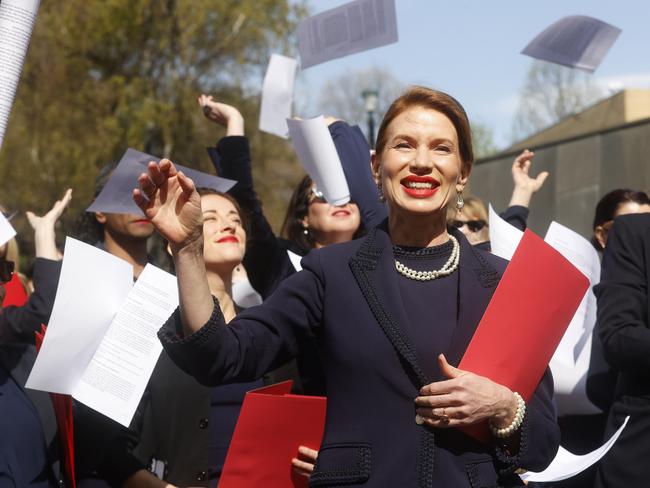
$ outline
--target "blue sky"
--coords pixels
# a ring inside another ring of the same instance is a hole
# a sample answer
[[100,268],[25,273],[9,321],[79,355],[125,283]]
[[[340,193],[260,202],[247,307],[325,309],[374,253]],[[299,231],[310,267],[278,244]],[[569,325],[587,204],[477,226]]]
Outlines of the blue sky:
[[[376,66],[388,68],[404,84],[417,83],[447,91],[461,101],[472,119],[487,124],[493,129],[498,147],[507,146],[510,141],[512,118],[517,106],[518,95],[532,60],[519,53],[531,39],[553,22],[567,15],[590,15],[622,29],[622,33],[592,77],[605,88],[615,82],[620,87],[650,88],[650,3],[646,0],[545,0],[541,1],[521,0],[465,0],[447,1],[425,0],[396,0],[399,39],[398,43],[331,61],[306,70],[298,75],[311,93],[316,93],[323,80],[334,78],[347,71]],[[347,3],[343,0],[311,0],[310,4],[313,14]]]

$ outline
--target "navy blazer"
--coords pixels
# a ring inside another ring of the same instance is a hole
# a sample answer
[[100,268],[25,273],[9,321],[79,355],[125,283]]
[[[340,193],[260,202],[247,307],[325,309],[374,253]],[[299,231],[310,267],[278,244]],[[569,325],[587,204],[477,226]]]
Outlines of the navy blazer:
[[416,425],[414,401],[423,385],[442,379],[439,372],[429,377],[424,371],[438,371],[435,363],[438,353],[445,352],[450,364],[458,364],[483,314],[506,265],[504,260],[472,248],[459,231],[452,231],[461,244],[459,275],[459,314],[453,339],[447,351],[430,350],[426,357],[419,357],[404,325],[407,316],[400,298],[391,241],[384,223],[361,239],[313,251],[302,260],[303,270],[287,279],[261,306],[245,310],[226,326],[217,305],[207,325],[189,337],[182,337],[178,310],[158,334],[164,347],[179,366],[205,384],[251,380],[297,354],[301,335],[311,332],[317,336],[327,378],[328,407],[324,435],[315,471],[310,480],[310,486],[419,487],[444,486],[469,487],[521,485],[521,481],[514,472],[518,468],[540,471],[550,463],[559,446],[559,433],[552,401],[552,379],[548,370],[528,405],[518,455],[510,456],[497,443],[483,445],[455,429],[437,429]]
[[621,425],[627,415],[631,416],[628,424],[615,444],[600,463],[597,482],[598,487],[644,486],[648,484],[647,461],[650,457],[650,368],[650,214],[637,214],[618,217],[609,235],[603,258],[600,284],[595,287],[598,307],[597,333],[601,339],[605,357],[618,372],[614,401],[610,410],[605,435],[607,439]]

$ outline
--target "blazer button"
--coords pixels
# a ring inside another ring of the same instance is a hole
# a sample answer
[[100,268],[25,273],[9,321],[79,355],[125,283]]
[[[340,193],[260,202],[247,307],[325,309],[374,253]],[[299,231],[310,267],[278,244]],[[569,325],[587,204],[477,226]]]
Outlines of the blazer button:
[[207,428],[209,424],[209,420],[206,418],[201,418],[199,421],[199,428],[201,429],[205,429]]
[[199,481],[204,481],[207,479],[207,475],[205,471],[201,471],[196,474],[196,480]]

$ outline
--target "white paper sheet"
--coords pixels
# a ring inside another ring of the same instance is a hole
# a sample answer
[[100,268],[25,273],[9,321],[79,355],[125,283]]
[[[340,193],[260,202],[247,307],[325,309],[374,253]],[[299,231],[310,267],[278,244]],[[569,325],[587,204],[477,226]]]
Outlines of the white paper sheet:
[[248,308],[262,304],[263,300],[257,291],[252,286],[248,279],[245,279],[237,281],[233,281],[232,286],[232,294],[234,302],[241,308]]
[[162,350],[162,346],[157,337],[157,332],[174,311],[178,304],[177,280],[174,276],[148,263],[117,313],[102,341],[73,392],[73,397],[88,406],[125,426],[129,425]]
[[26,385],[29,388],[59,393],[72,394],[83,373],[93,356],[119,308],[126,298],[133,282],[133,268],[129,263],[106,252],[69,237],[66,239],[64,258],[56,296],[46,335],[41,349]]
[[276,135],[283,138],[288,138],[288,129],[286,121],[291,115],[293,98],[294,82],[297,64],[295,59],[272,53],[263,83],[259,126],[260,130]]
[[578,474],[591,466],[600,460],[609,450],[614,444],[627,424],[630,417],[628,416],[620,427],[604,445],[588,454],[584,455],[575,455],[561,447],[556,456],[549,466],[541,473],[528,472],[521,475],[522,480],[529,482],[555,482],[570,478]]
[[337,58],[396,42],[398,38],[395,5],[395,0],[356,0],[308,18],[300,22],[298,29],[299,48],[301,60],[301,68],[304,69]]
[[102,250],[68,237],[66,241],[64,259],[53,310],[42,347],[26,384],[28,388],[71,395],[76,399],[121,424],[128,426],[140,400],[162,348],[156,334],[178,304],[176,278],[152,265],[146,265],[137,282],[133,286],[133,267],[128,263]]
[[0,147],[1,147],[7,126],[29,44],[39,5],[39,0],[1,0],[0,5]]
[[568,16],[557,21],[547,28],[531,41],[521,53],[531,57],[566,66],[593,72],[599,65],[620,34],[621,30],[600,20],[586,16]]
[[16,235],[16,231],[12,226],[7,218],[0,212],[0,246],[2,246]]
[[[129,148],[122,157],[116,168],[100,193],[85,211],[92,212],[100,212],[142,215],[142,212],[133,200],[131,191],[138,186],[137,177],[146,170],[146,166],[149,161],[160,161],[160,158]],[[176,168],[182,171],[193,180],[197,188],[204,187],[211,188],[218,191],[225,192],[237,183],[233,180],[222,178],[176,164]]]
[[523,232],[518,229],[507,222],[499,216],[490,203],[489,208],[489,231],[491,250],[492,253],[507,260],[511,260],[513,255],[523,236]]
[[336,148],[323,116],[319,116],[313,119],[299,120],[288,119],[287,121],[292,142],[299,158],[305,170],[316,184],[318,191],[322,192],[326,200],[332,205],[342,205],[350,201],[350,193]]
[[596,298],[591,287],[600,282],[600,258],[591,243],[575,232],[555,222],[552,222],[545,237],[545,241],[557,250],[584,274],[590,280],[590,287],[562,339],[550,363],[555,385],[555,397],[559,415],[580,415],[601,413],[601,411],[589,401],[586,395],[586,376],[589,365],[591,349],[591,336],[596,320]]
[[292,264],[296,270],[296,271],[300,271],[302,270],[301,263],[302,257],[296,254],[291,251],[287,250],[288,255]]

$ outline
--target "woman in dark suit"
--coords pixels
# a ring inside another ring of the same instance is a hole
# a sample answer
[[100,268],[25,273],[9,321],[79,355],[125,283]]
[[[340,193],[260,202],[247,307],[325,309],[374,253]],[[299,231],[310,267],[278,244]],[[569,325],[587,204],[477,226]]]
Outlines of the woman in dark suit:
[[596,487],[639,487],[648,485],[647,461],[650,456],[650,264],[650,214],[645,214],[627,215],[616,218],[610,232],[604,252],[601,281],[595,288],[598,304],[598,314],[597,331],[601,340],[605,357],[618,371],[615,396],[608,416],[605,438],[611,436],[620,426],[627,415],[631,416],[628,424],[617,441],[600,463]]
[[[328,409],[324,436],[311,486],[468,486],[513,486],[522,484],[515,472],[520,468],[540,471],[550,463],[560,443],[552,399],[552,379],[547,372],[527,405],[515,392],[484,377],[454,368],[462,356],[504,270],[506,261],[472,248],[460,232],[446,230],[447,205],[462,205],[461,193],[466,184],[473,159],[469,124],[463,108],[449,95],[424,88],[412,88],[392,104],[379,129],[376,157],[372,161],[373,173],[389,208],[389,218],[361,239],[313,251],[302,260],[303,270],[284,281],[262,306],[244,311],[227,325],[208,288],[202,256],[200,201],[192,182],[166,160],[149,164],[148,173],[141,175],[133,197],[161,233],[170,241],[177,269],[181,306],[159,334],[165,348],[179,366],[207,384],[254,379],[295,355],[302,334],[316,334],[327,378]],[[494,438],[485,446],[454,427],[473,424],[488,419]]]

